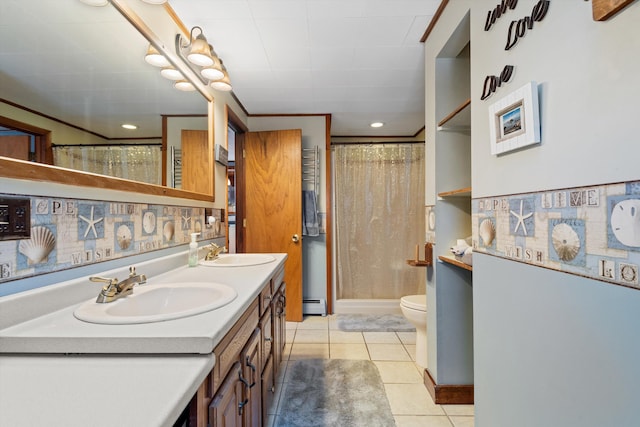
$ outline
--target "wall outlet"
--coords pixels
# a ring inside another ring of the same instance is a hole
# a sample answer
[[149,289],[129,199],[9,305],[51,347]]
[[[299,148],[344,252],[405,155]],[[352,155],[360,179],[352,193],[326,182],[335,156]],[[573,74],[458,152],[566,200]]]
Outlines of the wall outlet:
[[0,240],[7,240],[26,239],[30,238],[30,199],[26,198],[0,198]]

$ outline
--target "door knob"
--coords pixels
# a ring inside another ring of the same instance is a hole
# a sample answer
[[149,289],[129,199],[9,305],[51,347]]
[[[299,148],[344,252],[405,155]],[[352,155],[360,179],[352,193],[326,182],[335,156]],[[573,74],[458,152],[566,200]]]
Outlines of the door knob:
[[298,234],[294,234],[292,237],[292,241],[295,243],[298,243],[300,239]]

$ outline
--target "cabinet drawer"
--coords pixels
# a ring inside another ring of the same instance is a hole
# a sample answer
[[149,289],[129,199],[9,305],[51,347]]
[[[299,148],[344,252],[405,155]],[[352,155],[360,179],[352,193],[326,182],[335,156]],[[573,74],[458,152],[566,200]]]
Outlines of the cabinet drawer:
[[213,370],[211,390],[215,393],[231,367],[238,359],[241,351],[258,325],[259,316],[258,315],[258,299],[256,299],[241,318],[232,328],[214,350],[216,358],[216,363]]

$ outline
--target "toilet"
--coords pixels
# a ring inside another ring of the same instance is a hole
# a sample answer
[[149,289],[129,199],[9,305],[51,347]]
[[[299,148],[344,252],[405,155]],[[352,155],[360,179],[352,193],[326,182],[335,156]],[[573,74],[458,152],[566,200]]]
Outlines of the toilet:
[[401,310],[404,316],[409,322],[415,326],[416,330],[416,363],[425,369],[427,366],[427,354],[426,331],[427,324],[426,301],[426,295],[422,294],[423,295],[410,295],[402,297],[400,302]]

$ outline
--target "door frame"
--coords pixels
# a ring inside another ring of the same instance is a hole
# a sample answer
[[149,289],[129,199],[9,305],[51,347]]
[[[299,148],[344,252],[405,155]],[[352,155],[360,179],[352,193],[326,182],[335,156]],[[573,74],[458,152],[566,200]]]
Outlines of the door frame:
[[[244,165],[242,153],[244,149],[245,133],[249,131],[248,127],[244,124],[236,113],[226,104],[225,109],[226,120],[225,133],[225,142],[228,150],[228,130],[230,126],[235,132],[235,148],[234,152],[235,158],[235,171],[234,175],[235,183],[236,205],[235,211],[236,223],[236,243],[235,241],[236,252],[240,253],[244,252],[244,230],[241,224],[237,224],[237,218],[244,218],[244,212],[245,210],[244,203],[239,203],[243,198],[245,190]],[[228,190],[225,194],[225,210],[228,219]],[[227,220],[227,240],[229,235],[229,224]]]

